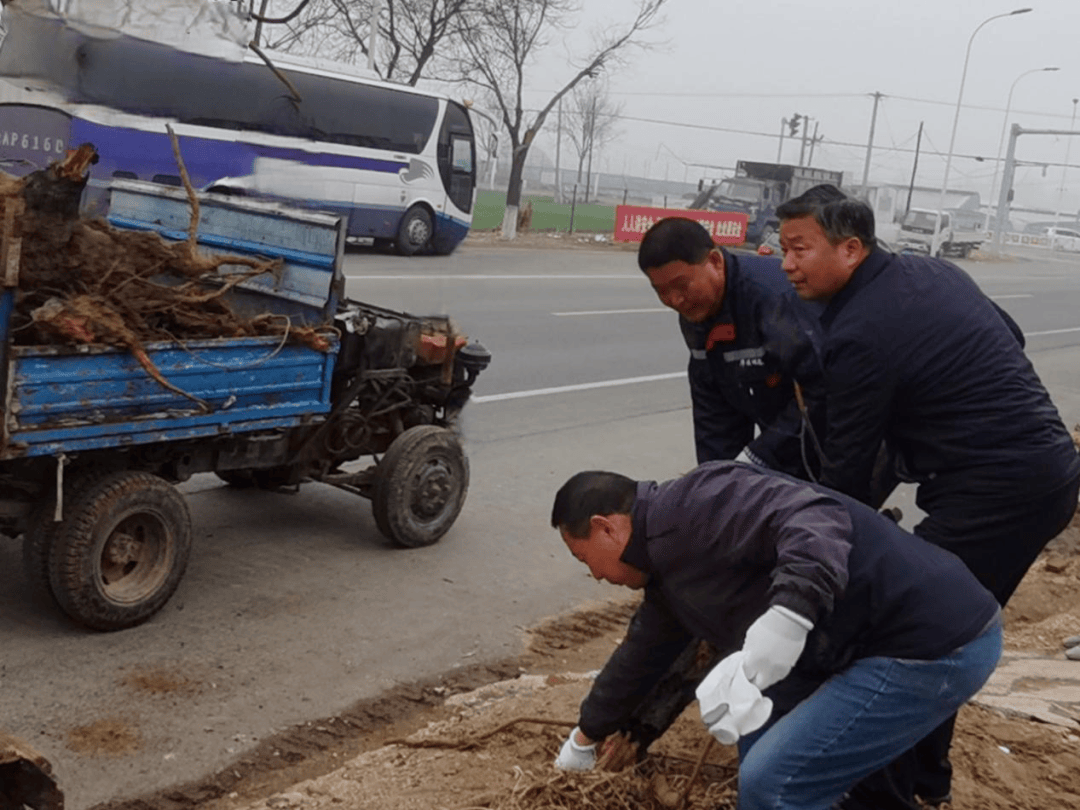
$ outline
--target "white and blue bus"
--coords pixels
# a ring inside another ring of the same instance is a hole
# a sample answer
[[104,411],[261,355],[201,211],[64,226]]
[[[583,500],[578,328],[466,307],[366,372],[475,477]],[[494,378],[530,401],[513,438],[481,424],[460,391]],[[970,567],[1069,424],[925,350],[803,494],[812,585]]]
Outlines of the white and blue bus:
[[133,38],[99,39],[85,37],[72,44],[69,57],[49,61],[50,76],[6,77],[0,111],[0,168],[12,174],[25,174],[64,156],[65,150],[87,142],[95,145],[101,160],[93,167],[84,206],[92,213],[100,213],[105,190],[113,177],[180,184],[180,175],[165,125],[173,127],[191,183],[202,190],[259,196],[338,213],[347,219],[350,240],[368,239],[406,255],[424,251],[448,254],[466,237],[471,221],[476,178],[474,131],[467,107],[444,96],[353,75],[343,66],[330,66],[284,54],[246,55],[243,61],[229,61],[172,50]]

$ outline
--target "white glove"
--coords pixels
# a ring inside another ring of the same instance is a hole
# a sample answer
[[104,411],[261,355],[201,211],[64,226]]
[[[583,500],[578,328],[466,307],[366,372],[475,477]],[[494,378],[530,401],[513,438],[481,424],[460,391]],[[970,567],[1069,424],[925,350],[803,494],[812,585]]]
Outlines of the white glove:
[[575,742],[575,736],[579,730],[576,726],[563,745],[554,764],[557,769],[568,771],[584,771],[591,770],[596,762],[596,742],[583,746]]
[[766,722],[771,714],[773,705],[746,677],[744,670],[745,652],[739,651],[728,656],[712,669],[698,686],[696,692],[702,719],[709,731],[722,745],[733,745],[740,737],[758,729]]
[[807,635],[813,628],[813,622],[783,606],[772,606],[748,628],[743,647],[745,658],[743,664],[746,676],[761,692],[783,679],[789,674],[804,649]]
[[754,454],[745,446],[742,451],[738,454],[734,460],[737,462],[754,465],[763,469],[769,469],[768,465],[759,457]]

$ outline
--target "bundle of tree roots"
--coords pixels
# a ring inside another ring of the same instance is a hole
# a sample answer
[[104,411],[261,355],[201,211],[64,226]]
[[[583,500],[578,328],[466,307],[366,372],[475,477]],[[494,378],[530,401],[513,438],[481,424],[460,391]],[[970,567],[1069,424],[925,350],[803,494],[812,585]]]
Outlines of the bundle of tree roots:
[[734,768],[706,766],[692,777],[692,764],[666,757],[651,755],[642,763],[618,772],[561,773],[546,769],[541,773],[519,770],[515,785],[509,791],[493,797],[488,806],[493,810],[734,810],[736,797]]
[[105,344],[129,349],[153,377],[167,385],[144,351],[144,342],[277,335],[325,351],[330,344],[317,329],[292,325],[279,316],[241,317],[230,308],[224,295],[237,284],[256,275],[281,271],[280,259],[262,261],[249,256],[203,255],[197,248],[198,200],[181,168],[192,206],[192,221],[187,242],[167,242],[156,233],[115,229],[104,221],[79,218],[80,197],[97,152],[87,143],[47,168],[18,179],[0,172],[0,204],[5,220],[5,254],[18,244],[18,285],[10,338],[16,345],[56,345]]

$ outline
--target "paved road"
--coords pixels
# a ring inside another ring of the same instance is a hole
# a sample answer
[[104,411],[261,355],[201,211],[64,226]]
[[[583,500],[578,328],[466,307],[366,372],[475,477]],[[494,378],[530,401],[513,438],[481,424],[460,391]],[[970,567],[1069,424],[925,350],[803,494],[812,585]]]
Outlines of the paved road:
[[[311,485],[295,495],[232,491],[205,475],[184,484],[194,514],[196,543],[191,564],[177,595],[160,615],[142,627],[114,634],[90,634],[74,628],[51,608],[31,602],[19,571],[17,543],[0,545],[0,726],[36,745],[54,762],[73,810],[200,776],[279,728],[335,712],[388,686],[519,650],[521,626],[617,591],[591,581],[547,526],[551,495],[567,476],[582,468],[604,466],[638,477],[669,478],[694,464],[682,347],[673,316],[660,309],[627,251],[464,249],[446,259],[412,259],[356,253],[348,256],[349,296],[400,309],[451,313],[465,333],[486,343],[496,360],[480,379],[465,424],[473,478],[468,503],[455,528],[433,548],[407,551],[390,548],[379,539],[367,503],[332,488]],[[1025,261],[966,264],[978,280],[1028,331],[1031,354],[1069,424],[1079,422],[1080,265],[1041,258]],[[95,723],[112,723],[136,736],[138,751],[102,759],[70,750],[68,732]],[[194,687],[160,694],[140,691],[130,684],[142,673]]]

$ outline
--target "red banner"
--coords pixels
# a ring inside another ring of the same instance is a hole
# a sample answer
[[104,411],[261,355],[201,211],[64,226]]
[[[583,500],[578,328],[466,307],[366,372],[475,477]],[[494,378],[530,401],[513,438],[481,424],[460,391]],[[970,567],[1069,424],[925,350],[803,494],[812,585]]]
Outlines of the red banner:
[[616,209],[614,240],[626,242],[640,242],[645,232],[659,220],[669,217],[682,217],[700,222],[710,233],[715,243],[723,245],[738,245],[744,243],[748,217],[745,213],[681,209],[672,209],[623,205],[618,205]]

